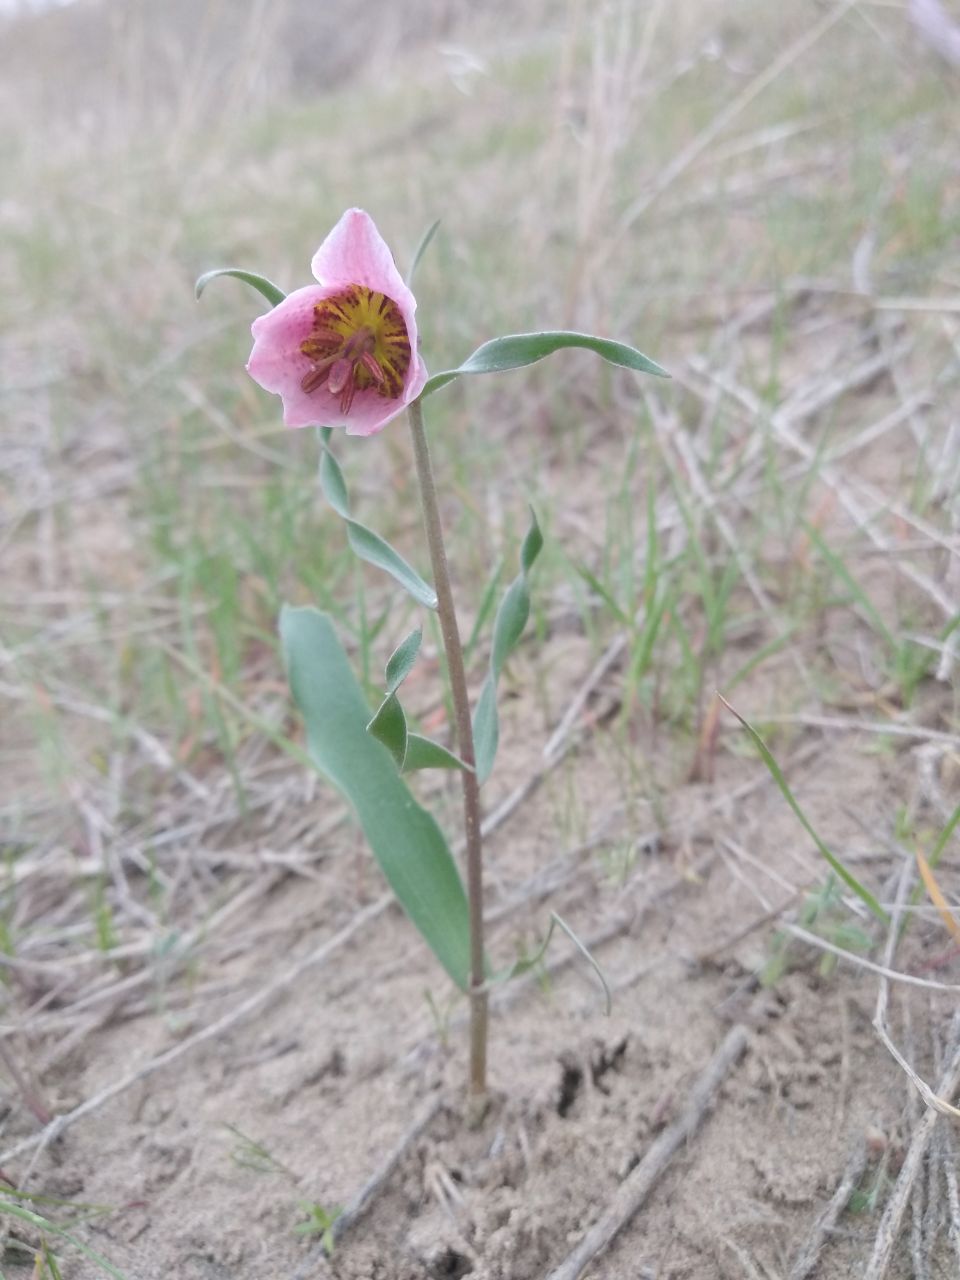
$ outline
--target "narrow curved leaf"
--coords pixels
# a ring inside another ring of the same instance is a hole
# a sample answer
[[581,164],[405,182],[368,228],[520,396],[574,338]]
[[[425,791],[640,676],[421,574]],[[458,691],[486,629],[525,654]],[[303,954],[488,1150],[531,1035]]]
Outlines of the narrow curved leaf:
[[405,282],[411,288],[415,274],[421,260],[435,235],[441,221],[438,217],[428,228],[423,235],[414,253]]
[[418,627],[406,637],[396,649],[388,660],[385,670],[387,690],[389,694],[395,693],[409,673],[413,666],[419,653],[422,636],[422,629]]
[[359,558],[384,571],[394,578],[417,602],[430,609],[437,610],[437,594],[393,547],[376,533],[352,519],[347,519],[346,524],[349,544]]
[[401,770],[406,773],[429,768],[454,769],[462,769],[470,771],[470,767],[446,747],[432,740],[415,733],[409,733],[407,737],[405,758]]
[[429,378],[422,393],[423,399],[462,375],[507,371],[533,364],[562,349],[577,348],[592,351],[608,362],[637,372],[669,377],[666,370],[632,346],[619,342],[570,331],[545,331],[532,333],[509,335],[491,340],[481,345],[458,368],[440,372]]
[[604,994],[604,1014],[609,1017],[612,1009],[612,997],[611,990],[601,967],[591,952],[567,923],[555,912],[551,912],[548,930],[542,942],[533,955],[522,957],[490,979],[487,985],[492,986],[507,982],[530,971],[541,963],[551,943],[555,928],[559,927],[571,940],[596,973]]
[[329,617],[315,609],[284,607],[280,617],[280,631],[292,692],[306,724],[308,749],[315,766],[343,793],[356,812],[367,839],[398,900],[448,974],[463,991],[469,986],[469,921],[466,894],[445,838],[433,817],[418,804],[399,775],[388,750],[365,731],[370,712]]
[[535,514],[531,508],[531,524],[522,544],[520,557],[521,571],[508,588],[496,615],[489,673],[484,682],[473,716],[473,729],[477,776],[481,786],[490,775],[498,747],[499,731],[496,697],[497,684],[507,659],[518,643],[529,616],[530,604],[527,578],[543,545],[543,538]]
[[213,279],[226,276],[238,279],[254,288],[274,307],[284,300],[286,295],[281,289],[268,279],[256,273],[237,268],[221,268],[208,271],[198,278],[195,285],[195,295],[198,300],[207,286]]
[[359,558],[383,570],[408,591],[413,598],[426,607],[435,610],[437,606],[436,592],[386,540],[351,517],[348,491],[342,471],[328,444],[330,436],[329,428],[321,431],[321,453],[319,467],[319,478],[322,491],[330,506],[345,521],[349,545]]

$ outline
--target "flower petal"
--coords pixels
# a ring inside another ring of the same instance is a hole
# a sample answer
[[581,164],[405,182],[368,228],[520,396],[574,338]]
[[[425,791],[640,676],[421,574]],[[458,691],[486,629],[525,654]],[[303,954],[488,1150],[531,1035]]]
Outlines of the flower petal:
[[347,435],[360,436],[369,436],[377,433],[391,420],[404,410],[420,393],[427,379],[427,370],[421,357],[417,356],[411,363],[402,397],[395,399],[384,398],[374,389],[357,393],[347,416],[337,414],[337,421],[327,420],[324,425],[345,426]]
[[372,218],[363,210],[355,208],[346,211],[315,253],[312,262],[314,276],[322,286],[359,284],[383,293],[403,307],[409,305],[412,311],[416,305],[412,294],[400,275],[389,248],[381,236]]
[[[345,428],[349,435],[366,436],[375,434],[420,394],[428,375],[419,353],[414,296],[399,275],[391,254],[371,218],[359,208],[346,211],[313,258],[313,272],[320,283],[298,289],[252,324],[254,344],[247,366],[248,373],[265,389],[282,396],[284,424],[291,427],[314,425]],[[302,381],[315,365],[301,350],[301,344],[313,331],[315,306],[354,284],[382,293],[397,303],[407,331],[411,354],[401,394],[392,398],[374,386],[355,391],[346,414],[341,409],[341,395],[332,393],[325,384],[308,393],[303,390]]]
[[252,327],[254,345],[246,367],[251,376],[266,390],[280,395],[283,403],[283,420],[287,426],[302,426],[322,423],[320,397],[303,392],[300,383],[311,368],[311,362],[300,352],[300,344],[312,331],[314,306],[328,296],[329,291],[313,284],[296,290],[274,308],[254,321]]

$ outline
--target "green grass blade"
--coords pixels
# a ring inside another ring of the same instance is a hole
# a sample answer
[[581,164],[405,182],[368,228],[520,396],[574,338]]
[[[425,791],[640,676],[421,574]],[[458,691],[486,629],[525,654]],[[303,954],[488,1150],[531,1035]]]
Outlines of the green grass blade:
[[429,226],[423,235],[413,255],[406,277],[406,284],[412,288],[413,281],[418,267],[423,256],[433,239],[442,221],[438,218]]
[[292,692],[306,724],[308,749],[314,764],[353,806],[372,850],[398,900],[448,974],[461,989],[467,990],[469,967],[468,904],[459,873],[442,832],[431,815],[418,804],[399,775],[389,752],[365,731],[370,712],[329,617],[315,609],[285,606],[280,615],[280,631]]
[[958,804],[942,830],[927,861],[931,869],[936,869],[948,842],[960,823],[960,804]]
[[742,725],[750,737],[784,798],[825,859],[839,877],[865,904],[881,923],[888,923],[888,916],[876,899],[832,852],[814,829],[793,794],[777,762],[761,737],[753,727],[721,694],[717,696]]
[[629,627],[633,621],[630,617],[620,606],[612,594],[585,563],[577,561],[570,561],[572,568],[594,594],[600,598],[613,616],[624,626]]
[[496,592],[503,569],[503,562],[501,559],[496,565],[486,585],[469,638],[464,648],[464,660],[467,666],[479,640],[480,636],[494,605],[496,597]]
[[895,653],[898,647],[897,641],[888,628],[876,607],[861,585],[853,576],[841,557],[829,547],[819,530],[808,521],[802,521],[803,528],[835,576],[843,582],[876,632],[884,641],[891,653]]
[[54,1222],[4,1198],[0,1202],[0,1216],[6,1214],[24,1221],[42,1231],[59,1237],[67,1242],[107,1274],[115,1280],[126,1280],[125,1275],[106,1260],[103,1256],[85,1244],[69,1232]]
[[793,623],[788,626],[784,632],[777,636],[759,649],[734,673],[726,683],[728,692],[741,683],[747,676],[767,659],[783,649],[797,631],[797,624]]
[[525,974],[540,964],[544,958],[552,940],[555,928],[559,927],[569,938],[597,975],[604,993],[605,1006],[604,1013],[609,1016],[612,1009],[612,994],[604,973],[596,959],[570,926],[557,913],[552,911],[548,930],[541,944],[532,955],[520,958],[490,978],[487,985],[491,987],[501,985]]

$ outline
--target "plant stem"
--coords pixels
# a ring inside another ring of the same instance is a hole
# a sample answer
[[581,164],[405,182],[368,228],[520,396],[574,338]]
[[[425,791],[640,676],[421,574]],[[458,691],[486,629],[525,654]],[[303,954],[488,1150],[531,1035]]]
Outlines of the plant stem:
[[479,784],[474,770],[475,758],[471,716],[461,640],[455,611],[435,486],[420,401],[416,400],[408,408],[424,520],[438,602],[438,613],[446,656],[454,707],[459,755],[470,768],[460,771],[463,793],[470,937],[470,1052],[469,1093],[478,1100],[486,1094],[486,1069],[488,1006],[485,987],[482,858]]

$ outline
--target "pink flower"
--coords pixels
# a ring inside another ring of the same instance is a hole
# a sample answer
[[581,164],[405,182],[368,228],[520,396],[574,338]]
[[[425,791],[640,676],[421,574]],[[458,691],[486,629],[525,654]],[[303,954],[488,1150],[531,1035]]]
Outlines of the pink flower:
[[346,428],[348,435],[374,435],[418,396],[426,380],[426,369],[418,351],[415,299],[398,272],[390,252],[369,215],[358,208],[346,211],[312,258],[312,270],[318,284],[301,287],[252,324],[254,344],[246,369],[263,388],[282,397],[284,423],[292,428],[313,425]]

